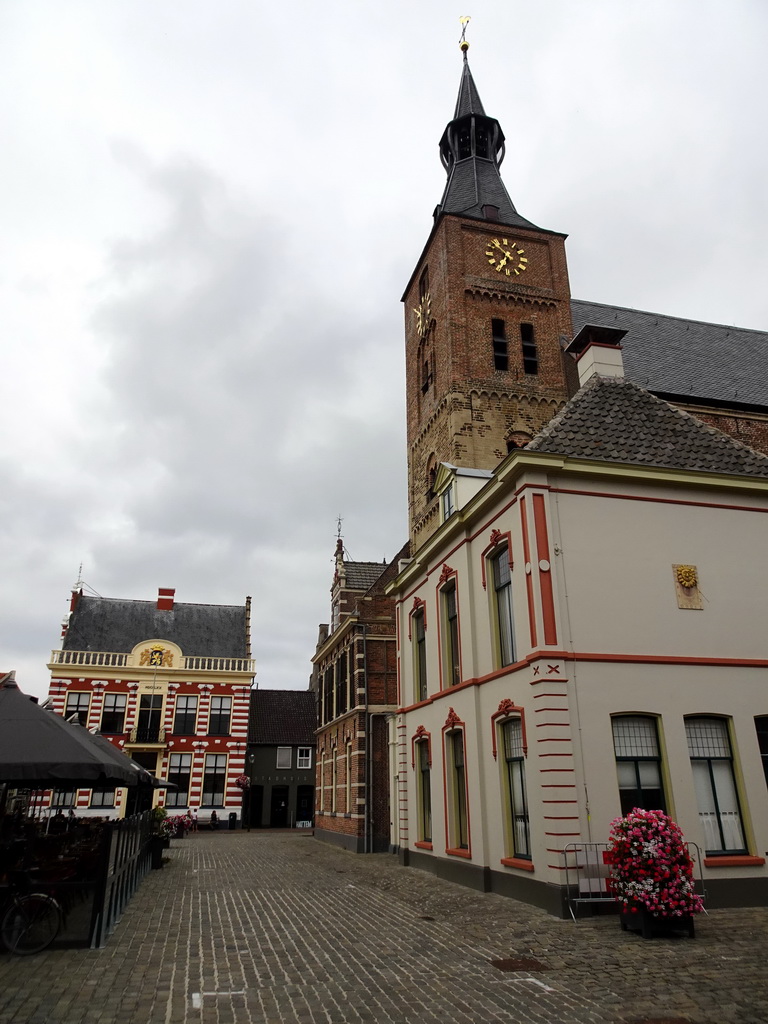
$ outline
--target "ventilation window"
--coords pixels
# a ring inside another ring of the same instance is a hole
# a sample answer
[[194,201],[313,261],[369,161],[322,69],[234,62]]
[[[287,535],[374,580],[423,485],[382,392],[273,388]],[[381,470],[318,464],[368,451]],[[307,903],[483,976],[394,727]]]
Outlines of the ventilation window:
[[483,205],[482,210],[484,219],[491,221],[498,222],[499,218],[499,207],[492,205]]
[[458,134],[458,159],[461,160],[471,156],[471,137],[469,124],[459,129]]
[[432,381],[432,377],[429,360],[427,358],[422,365],[422,378],[421,390],[424,395],[428,391]]
[[478,124],[476,128],[476,156],[484,158],[488,158],[489,152],[489,136],[486,124]]
[[419,282],[419,299],[422,300],[429,292],[429,274],[428,267],[425,268],[420,277]]
[[508,370],[508,349],[505,331],[505,322],[500,319],[492,319],[492,341],[493,349],[494,369],[504,371]]
[[523,366],[525,374],[534,375],[538,373],[538,358],[533,325],[528,323],[521,323],[520,328],[522,346]]

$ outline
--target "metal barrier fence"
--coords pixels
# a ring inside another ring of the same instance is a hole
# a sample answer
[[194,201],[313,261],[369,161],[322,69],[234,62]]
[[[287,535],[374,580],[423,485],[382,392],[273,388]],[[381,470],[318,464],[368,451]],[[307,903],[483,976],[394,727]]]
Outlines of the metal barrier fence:
[[[565,846],[563,851],[566,880],[566,899],[572,918],[576,921],[576,908],[583,904],[617,904],[610,886],[611,867],[608,853],[609,847],[607,843],[573,843]],[[697,843],[686,843],[694,866],[694,879],[697,892],[705,898],[706,894],[703,887],[701,853]]]
[[149,810],[140,814],[106,824],[104,830],[102,853],[96,882],[90,932],[90,948],[103,948],[144,876],[151,869],[151,851],[152,815]]

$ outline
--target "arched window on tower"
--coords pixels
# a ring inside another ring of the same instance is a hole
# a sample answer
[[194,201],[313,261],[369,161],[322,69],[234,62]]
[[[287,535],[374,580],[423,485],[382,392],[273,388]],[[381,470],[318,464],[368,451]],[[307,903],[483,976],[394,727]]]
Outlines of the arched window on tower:
[[426,496],[428,501],[432,500],[435,496],[434,489],[437,471],[437,461],[436,456],[433,452],[427,460],[426,481]]
[[533,325],[529,323],[521,323],[520,328],[524,373],[533,375],[538,373],[538,357]]

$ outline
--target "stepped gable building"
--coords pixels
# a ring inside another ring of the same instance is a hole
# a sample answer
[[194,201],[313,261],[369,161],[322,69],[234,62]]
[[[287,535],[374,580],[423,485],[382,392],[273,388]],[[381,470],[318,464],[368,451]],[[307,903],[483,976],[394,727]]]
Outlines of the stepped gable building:
[[635,806],[666,809],[700,850],[711,905],[768,904],[768,775],[768,711],[762,551],[768,542],[768,392],[765,377],[768,335],[571,299],[562,234],[537,227],[519,215],[500,180],[504,137],[498,122],[485,113],[469,69],[465,44],[459,99],[439,147],[448,179],[429,238],[405,292],[410,554],[385,592],[396,600],[399,710],[396,718],[398,814],[390,841],[405,862],[480,889],[503,892],[562,913],[573,877],[566,869],[573,843],[605,843],[612,819]]
[[512,448],[525,446],[579,387],[569,343],[578,350],[588,342],[623,346],[625,371],[628,378],[741,440],[768,452],[767,334],[695,322],[571,299],[563,233],[538,227],[517,213],[499,173],[506,142],[498,121],[486,114],[468,65],[466,50],[455,112],[440,141],[440,155],[447,174],[446,188],[434,214],[434,225],[405,291],[407,427],[410,539],[414,551],[432,534],[441,520],[434,482],[441,463],[492,471]]
[[[174,589],[160,588],[156,601],[112,599],[88,595],[77,587],[72,594],[70,612],[63,624],[61,649],[51,652],[49,698],[55,711],[67,717],[75,715],[88,729],[97,730],[148,770],[175,783],[178,789],[159,793],[158,800],[175,813],[198,808],[202,822],[213,809],[221,816],[240,812],[242,794],[234,783],[245,767],[250,691],[255,672],[250,645],[250,597],[241,607],[176,602]],[[83,792],[54,794],[54,803],[75,805],[78,814],[122,814],[124,793]]]
[[331,624],[320,626],[311,684],[317,699],[317,762],[315,836],[357,852],[380,852],[390,848],[395,809],[390,800],[390,783],[394,770],[394,748],[389,722],[397,711],[397,681],[394,603],[384,592],[408,551],[405,547],[392,562],[355,562],[345,558],[343,542],[339,537],[335,554],[335,569],[331,593]]
[[244,818],[250,827],[284,828],[297,826],[310,827],[313,821],[315,784],[314,759],[316,720],[316,699],[313,691],[255,689],[251,692],[247,771],[252,783],[244,801]]

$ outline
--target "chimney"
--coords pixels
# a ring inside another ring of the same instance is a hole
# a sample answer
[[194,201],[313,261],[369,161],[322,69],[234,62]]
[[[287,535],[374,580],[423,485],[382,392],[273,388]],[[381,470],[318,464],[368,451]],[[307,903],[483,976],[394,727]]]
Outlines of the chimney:
[[625,329],[588,324],[583,327],[564,350],[576,359],[580,388],[594,375],[606,377],[624,377],[624,372],[621,342],[627,333]]
[[624,371],[621,345],[609,345],[597,343],[590,343],[578,356],[577,366],[580,386],[584,385],[592,376],[597,375],[604,377],[624,377]]
[[172,611],[174,607],[175,587],[174,589],[164,588],[159,588],[158,593],[157,606],[157,610],[165,610]]

